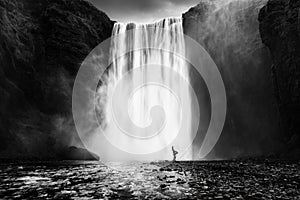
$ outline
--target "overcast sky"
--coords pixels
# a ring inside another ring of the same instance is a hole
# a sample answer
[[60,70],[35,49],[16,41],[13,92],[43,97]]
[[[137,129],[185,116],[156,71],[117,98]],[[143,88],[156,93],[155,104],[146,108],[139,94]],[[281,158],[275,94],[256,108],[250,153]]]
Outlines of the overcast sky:
[[201,0],[88,0],[101,10],[105,12],[111,19],[120,22],[140,22],[138,23],[152,22],[158,20],[162,18],[174,16],[180,17],[182,13],[186,12],[189,8],[197,4]]

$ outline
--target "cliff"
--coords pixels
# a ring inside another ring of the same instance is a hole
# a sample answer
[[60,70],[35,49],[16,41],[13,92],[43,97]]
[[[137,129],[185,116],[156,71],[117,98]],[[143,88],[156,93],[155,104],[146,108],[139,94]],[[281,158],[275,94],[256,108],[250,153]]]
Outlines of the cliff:
[[[202,0],[199,4],[183,14],[183,23],[185,34],[191,37],[201,44],[211,56],[218,67],[224,82],[227,95],[227,115],[224,128],[221,136],[213,151],[208,157],[216,158],[217,157],[224,158],[248,156],[276,154],[282,147],[281,139],[282,135],[278,127],[279,122],[276,102],[273,93],[273,89],[270,64],[272,63],[269,51],[263,44],[260,38],[258,16],[260,8],[263,7],[266,1],[255,0],[241,1],[234,0],[226,4],[220,4],[220,1],[214,1]],[[200,87],[196,80],[195,87]]]
[[280,123],[284,133],[284,139],[286,146],[285,151],[285,156],[290,156],[299,158],[300,154],[300,139],[299,135],[300,129],[300,51],[300,2],[296,0],[284,1],[286,0],[269,0],[266,6],[262,8],[259,14],[260,28],[260,33],[264,44],[268,46],[272,55],[273,64],[272,67],[272,78],[274,85],[274,93],[275,93],[280,113]]
[[76,136],[71,113],[71,98],[73,81],[82,61],[93,48],[111,35],[113,23],[105,14],[83,0],[0,0],[0,97],[0,158],[7,157],[12,158],[56,158],[61,151],[71,145]]
[[[214,150],[208,157],[220,158],[277,153],[283,151],[291,155],[299,155],[299,126],[300,112],[299,82],[300,78],[299,65],[299,32],[299,2],[295,0],[286,1],[282,0],[252,0],[242,1],[234,0],[222,5],[217,1],[203,0],[183,15],[184,32],[201,44],[209,53],[219,68],[226,87],[228,106],[227,117],[222,135]],[[76,73],[82,61],[95,46],[110,36],[114,23],[102,12],[83,0],[0,0],[0,142],[0,158],[25,158],[49,159],[66,158],[64,152],[69,152],[68,147],[75,144],[77,139],[71,112],[71,102],[72,88]],[[195,81],[193,86],[204,88],[199,82]]]

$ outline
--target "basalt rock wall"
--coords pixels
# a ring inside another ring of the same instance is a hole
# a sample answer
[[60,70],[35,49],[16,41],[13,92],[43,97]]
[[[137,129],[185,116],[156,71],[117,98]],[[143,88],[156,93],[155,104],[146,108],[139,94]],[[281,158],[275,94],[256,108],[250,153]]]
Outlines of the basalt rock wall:
[[300,2],[296,0],[291,0],[287,1],[283,0],[269,0],[267,4],[261,9],[259,14],[260,28],[260,32],[263,43],[269,48],[272,56],[272,77],[277,104],[280,114],[280,125],[284,133],[283,139],[285,143],[284,156],[299,158],[300,154],[300,85]]
[[[271,64],[272,62],[269,50],[262,42],[259,32],[259,23],[258,18],[259,10],[268,2],[259,0],[227,1],[214,1],[202,0],[199,4],[183,14],[183,24],[185,33],[202,45],[212,58],[218,67],[223,79],[227,96],[227,115],[223,131],[219,140],[214,149],[208,157],[211,158],[228,158],[250,156],[255,156],[277,154],[281,149],[283,144],[281,143],[282,134],[279,130],[279,119],[278,110],[274,96],[271,72]],[[196,89],[198,85],[196,80],[193,84]]]
[[0,7],[0,133],[0,158],[21,159],[57,158],[73,142],[75,133],[71,110],[71,104],[72,88],[76,73],[84,59],[95,46],[110,36],[114,22],[109,19],[106,14],[100,11],[90,4],[82,0],[0,0]]

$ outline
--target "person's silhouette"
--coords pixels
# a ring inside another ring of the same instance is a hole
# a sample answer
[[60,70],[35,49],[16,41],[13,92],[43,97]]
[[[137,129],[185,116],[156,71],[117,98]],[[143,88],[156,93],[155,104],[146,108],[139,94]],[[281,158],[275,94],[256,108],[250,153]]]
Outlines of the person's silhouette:
[[172,145],[173,158],[173,161],[176,161],[176,156],[178,153],[174,148]]

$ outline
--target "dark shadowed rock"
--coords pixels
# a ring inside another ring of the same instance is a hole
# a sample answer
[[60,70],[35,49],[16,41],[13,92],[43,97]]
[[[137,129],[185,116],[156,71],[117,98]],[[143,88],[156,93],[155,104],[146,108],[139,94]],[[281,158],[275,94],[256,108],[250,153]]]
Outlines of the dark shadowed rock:
[[284,1],[286,0],[270,0],[267,5],[262,8],[259,15],[261,37],[263,41],[269,48],[271,52],[273,61],[272,70],[272,75],[274,86],[274,92],[276,96],[280,113],[280,123],[285,135],[285,144],[286,142],[285,156],[290,156],[296,158],[300,158],[300,138],[299,134],[300,130],[300,52],[300,2],[296,0]]
[[105,14],[83,0],[26,0],[22,1],[12,0],[0,0],[0,7],[0,124],[0,157],[11,157],[24,158],[28,157],[55,158],[60,151],[70,145],[74,140],[76,134],[71,113],[71,98],[73,82],[77,71],[85,56],[98,44],[110,36],[113,24]]
[[60,158],[66,160],[98,160],[101,158],[95,154],[85,149],[72,146],[63,151]]

